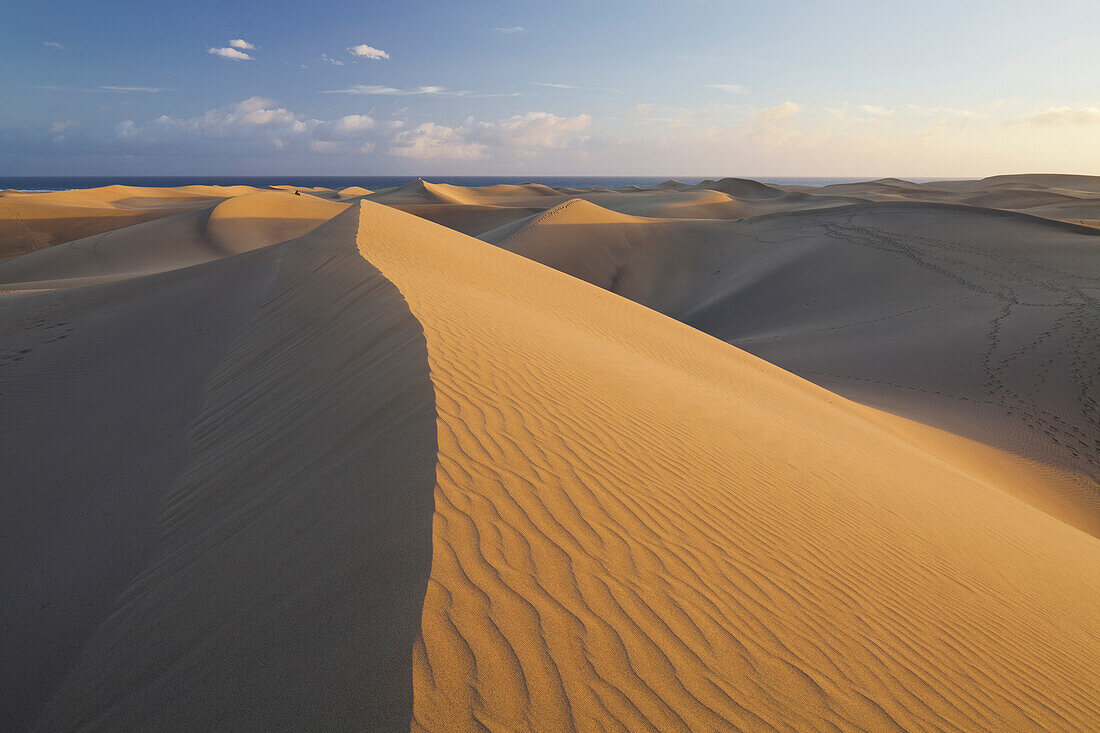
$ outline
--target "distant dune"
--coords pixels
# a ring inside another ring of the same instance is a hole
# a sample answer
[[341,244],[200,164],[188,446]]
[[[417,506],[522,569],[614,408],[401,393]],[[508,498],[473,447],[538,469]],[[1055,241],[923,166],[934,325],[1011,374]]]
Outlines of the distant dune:
[[797,191],[736,179],[618,191],[501,186],[467,189],[417,180],[395,189],[109,189],[0,196],[0,224],[38,250],[0,262],[0,520],[3,719],[12,730],[125,729],[701,730],[828,729],[1094,730],[1100,723],[1100,473],[1099,469],[1100,230],[1033,214],[1024,203],[1086,213],[1100,190],[1088,177],[1012,177],[972,183],[882,181]]

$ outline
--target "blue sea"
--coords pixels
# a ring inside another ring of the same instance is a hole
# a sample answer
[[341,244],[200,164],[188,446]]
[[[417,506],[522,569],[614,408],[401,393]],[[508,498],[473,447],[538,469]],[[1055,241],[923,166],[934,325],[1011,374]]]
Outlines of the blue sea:
[[[291,185],[303,187],[323,187],[337,190],[351,186],[360,186],[373,190],[398,186],[413,180],[416,176],[167,176],[145,177],[123,176],[39,177],[0,176],[0,190],[41,191],[73,190],[111,185],[123,185],[149,187],[173,187],[191,185],[248,185],[258,187],[274,185]],[[672,178],[688,184],[700,183],[705,177],[673,176],[654,177],[600,176],[553,176],[531,177],[487,176],[426,176],[426,181],[464,186],[485,186],[499,184],[537,183],[553,187],[593,187],[620,188],[633,185],[641,187],[650,186]],[[852,178],[797,177],[760,177],[753,180],[777,185],[821,186],[870,180],[876,177]]]

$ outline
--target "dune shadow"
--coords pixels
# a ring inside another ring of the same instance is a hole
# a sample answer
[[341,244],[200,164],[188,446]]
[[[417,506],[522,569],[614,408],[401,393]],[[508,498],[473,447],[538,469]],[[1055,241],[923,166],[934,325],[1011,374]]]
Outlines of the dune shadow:
[[435,401],[423,331],[396,287],[360,256],[356,243],[357,206],[298,241],[279,246],[279,272],[264,303],[216,369],[191,432],[193,451],[187,467],[172,485],[157,523],[157,543],[145,568],[126,590],[36,724],[42,729],[99,728],[158,729],[408,729],[412,711],[412,655],[431,566],[437,437]]

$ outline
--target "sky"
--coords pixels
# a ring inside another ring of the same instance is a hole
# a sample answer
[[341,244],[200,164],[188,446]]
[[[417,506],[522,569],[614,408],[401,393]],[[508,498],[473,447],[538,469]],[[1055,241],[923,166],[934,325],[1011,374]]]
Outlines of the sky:
[[1029,172],[1100,174],[1100,2],[1096,0],[1025,1],[761,0],[418,1],[272,0],[58,2],[8,3],[0,28],[0,175],[523,175],[972,177]]

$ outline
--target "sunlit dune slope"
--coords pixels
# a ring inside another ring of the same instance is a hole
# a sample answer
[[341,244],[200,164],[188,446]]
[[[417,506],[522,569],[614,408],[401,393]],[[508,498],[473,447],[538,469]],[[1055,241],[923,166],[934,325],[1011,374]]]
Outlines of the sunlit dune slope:
[[908,424],[854,405],[673,321],[533,264],[388,209],[363,204],[359,249],[401,292],[424,327],[438,414],[439,441],[433,559],[415,662],[415,727],[504,729],[580,727],[687,729],[791,727],[1072,727],[1097,719],[1100,667],[1091,616],[1098,598],[1098,541],[1048,517],[951,464],[970,449],[962,440],[931,454],[910,443]]
[[357,186],[352,186],[340,190],[336,193],[340,199],[345,199],[363,196],[373,193],[371,190]]
[[344,210],[348,204],[329,201],[315,196],[298,196],[282,192],[258,192],[229,199],[212,210],[207,227],[207,237],[212,243],[229,251],[239,252],[261,247],[300,236]]
[[995,210],[917,203],[882,203],[755,218],[739,222],[697,222],[628,218],[579,201],[564,205],[513,230],[486,233],[485,239],[654,308],[848,396],[1037,459],[1067,473],[1049,487],[1060,516],[1100,535],[1098,384],[1094,378],[1100,358],[1099,237],[1094,230]]

